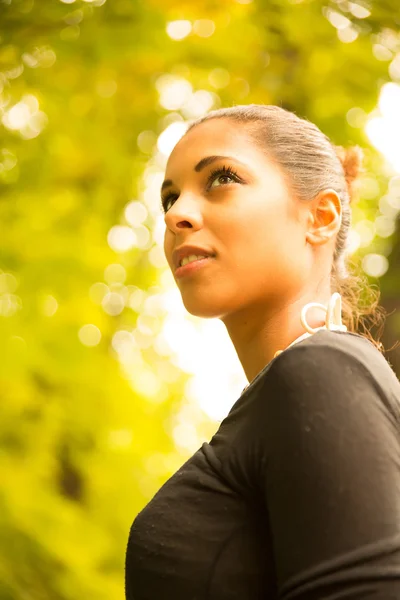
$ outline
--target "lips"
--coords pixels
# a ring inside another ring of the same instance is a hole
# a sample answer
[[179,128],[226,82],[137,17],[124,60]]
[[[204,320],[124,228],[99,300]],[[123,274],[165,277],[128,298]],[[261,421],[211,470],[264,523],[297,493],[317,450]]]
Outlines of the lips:
[[174,273],[175,277],[179,279],[198,272],[201,269],[212,261],[214,257],[210,256],[202,257],[196,260],[190,262],[177,268]]
[[212,251],[205,248],[194,246],[185,245],[178,248],[173,252],[173,263],[175,268],[179,268],[180,262],[182,259],[191,255],[210,257],[214,257],[216,255]]

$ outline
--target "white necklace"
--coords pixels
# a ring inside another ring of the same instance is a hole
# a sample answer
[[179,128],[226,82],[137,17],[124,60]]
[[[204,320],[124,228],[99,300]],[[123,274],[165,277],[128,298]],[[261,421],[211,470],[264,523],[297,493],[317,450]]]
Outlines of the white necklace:
[[[311,302],[305,305],[301,311],[300,320],[303,326],[308,331],[297,338],[287,346],[287,348],[300,341],[312,335],[320,330],[343,331],[347,331],[347,327],[342,323],[341,316],[342,309],[341,308],[342,304],[341,295],[337,292],[332,294],[327,307],[317,302]],[[306,313],[310,307],[317,307],[326,311],[326,316],[325,325],[313,329],[306,321]],[[279,350],[274,354],[274,358],[284,351],[285,350]]]
[[[303,340],[320,330],[341,331],[347,331],[347,327],[342,322],[341,313],[342,315],[342,302],[341,295],[337,292],[333,292],[327,306],[316,302],[310,302],[304,306],[301,312],[300,319],[301,323],[307,332],[303,334],[290,343],[284,350],[275,351],[274,358],[294,344]],[[326,311],[325,325],[313,329],[306,321],[306,314],[310,307],[315,307],[320,308]],[[250,382],[244,389],[242,393],[250,386],[252,382]]]

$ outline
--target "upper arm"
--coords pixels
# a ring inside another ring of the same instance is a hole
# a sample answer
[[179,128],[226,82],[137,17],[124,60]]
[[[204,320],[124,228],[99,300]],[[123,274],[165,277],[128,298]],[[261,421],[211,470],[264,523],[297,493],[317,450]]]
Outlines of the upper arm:
[[365,599],[400,598],[400,486],[399,435],[381,397],[382,393],[370,373],[357,358],[334,347],[300,346],[281,356],[272,366],[261,392],[257,428],[262,446],[262,488],[270,522],[278,587],[282,600]]

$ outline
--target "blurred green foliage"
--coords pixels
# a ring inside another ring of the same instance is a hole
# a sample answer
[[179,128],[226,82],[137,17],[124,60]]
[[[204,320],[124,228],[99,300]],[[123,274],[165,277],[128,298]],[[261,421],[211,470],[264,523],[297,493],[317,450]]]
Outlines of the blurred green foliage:
[[[165,73],[183,77],[197,90],[209,90],[219,106],[255,102],[280,105],[314,121],[337,145],[359,144],[365,148],[367,173],[375,182],[373,189],[362,188],[354,219],[374,219],[392,174],[364,133],[365,118],[376,106],[382,84],[397,78],[393,62],[400,51],[398,0],[322,2],[318,0],[237,2],[233,0],[186,2],[179,0],[0,0],[0,325],[0,600],[30,600],[123,599],[124,553],[130,524],[137,513],[187,456],[175,446],[170,430],[183,400],[186,376],[151,344],[144,344],[128,378],[112,345],[115,332],[135,329],[144,303],[109,314],[96,299],[94,284],[104,283],[106,266],[119,263],[125,269],[126,279],[105,282],[116,293],[144,291],[148,296],[160,289],[159,270],[149,258],[153,244],[118,253],[106,241],[111,228],[122,222],[126,204],[143,193],[143,173],[170,112],[158,102],[157,81]],[[389,259],[389,269],[380,281],[383,305],[393,312],[399,304],[400,258],[398,227],[390,237],[376,237],[360,252],[380,252]],[[196,24],[184,39],[172,39],[167,33],[167,24],[181,19]],[[399,337],[400,321],[396,313],[388,319],[384,342],[389,345]],[[91,323],[102,333],[99,344],[82,344],[82,327]],[[216,424],[199,414],[197,425],[202,439],[211,437]],[[158,393],[131,385],[145,373]],[[151,231],[157,217],[152,211],[145,224]],[[391,362],[400,369],[399,356],[390,356]],[[145,130],[148,144],[137,142]],[[155,319],[155,328],[163,326],[161,316]],[[9,110],[21,102],[10,120]]]

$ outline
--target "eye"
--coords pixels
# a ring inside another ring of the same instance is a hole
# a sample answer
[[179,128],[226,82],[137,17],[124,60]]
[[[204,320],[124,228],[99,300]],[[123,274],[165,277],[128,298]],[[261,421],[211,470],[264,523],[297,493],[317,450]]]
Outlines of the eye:
[[[207,189],[212,189],[235,182],[239,183],[243,181],[233,169],[229,167],[222,166],[222,167],[216,169],[211,172],[207,179]],[[166,213],[171,207],[170,202],[176,201],[180,195],[171,192],[161,199],[161,204],[162,210]],[[220,185],[213,185],[217,182]]]
[[222,174],[217,177],[214,178],[211,183],[210,188],[212,188],[217,187],[214,185],[216,182],[221,184],[228,183],[229,183],[234,180],[233,179],[230,175],[224,175]]
[[232,182],[239,182],[240,179],[235,171],[229,167],[224,166],[211,172],[208,179],[208,186],[211,190],[211,188],[220,187],[213,185],[217,182],[222,185],[228,184]]
[[164,212],[165,213],[169,210],[170,206],[168,206],[170,201],[171,201],[174,199],[176,200],[178,197],[178,195],[173,193],[170,193],[165,197],[161,199],[161,205],[162,209]]

